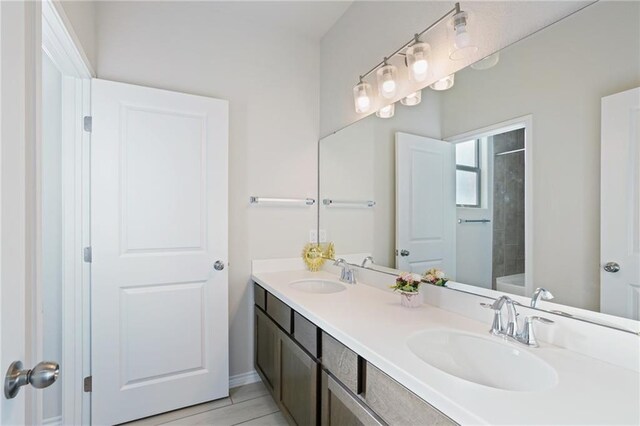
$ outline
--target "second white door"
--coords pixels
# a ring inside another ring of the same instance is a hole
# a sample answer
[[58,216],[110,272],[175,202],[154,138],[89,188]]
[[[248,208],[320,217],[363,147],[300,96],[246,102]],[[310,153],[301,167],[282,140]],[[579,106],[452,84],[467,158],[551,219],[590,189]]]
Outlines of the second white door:
[[640,320],[640,87],[602,98],[601,154],[601,311],[608,314]]
[[227,396],[228,392],[228,272],[226,266],[228,240],[227,229],[227,202],[228,102],[220,100],[95,79],[92,83],[93,132],[92,137],[91,229],[93,250],[91,307],[92,325],[92,420],[94,424],[115,424]]
[[396,137],[396,268],[404,271],[422,274],[428,269],[435,267],[443,270],[449,278],[454,278],[456,269],[455,248],[455,179],[454,146],[450,143],[426,137],[397,132]]

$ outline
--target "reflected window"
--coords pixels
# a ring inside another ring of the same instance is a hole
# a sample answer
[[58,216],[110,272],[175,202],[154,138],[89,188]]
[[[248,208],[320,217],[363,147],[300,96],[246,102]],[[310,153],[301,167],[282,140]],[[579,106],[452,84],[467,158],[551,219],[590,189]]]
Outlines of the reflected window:
[[464,207],[479,208],[481,203],[481,196],[480,192],[481,184],[480,153],[480,144],[478,139],[456,144],[456,204],[460,207]]

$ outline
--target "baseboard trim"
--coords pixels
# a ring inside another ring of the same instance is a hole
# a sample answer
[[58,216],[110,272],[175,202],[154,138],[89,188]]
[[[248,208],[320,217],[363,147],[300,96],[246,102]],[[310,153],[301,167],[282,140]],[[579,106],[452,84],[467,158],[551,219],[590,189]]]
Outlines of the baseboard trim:
[[230,377],[229,382],[229,387],[232,388],[253,383],[257,382],[261,380],[258,374],[254,369],[252,371],[235,375]]
[[62,416],[54,416],[44,419],[43,418],[42,425],[45,426],[53,426],[53,425],[57,426],[62,425]]

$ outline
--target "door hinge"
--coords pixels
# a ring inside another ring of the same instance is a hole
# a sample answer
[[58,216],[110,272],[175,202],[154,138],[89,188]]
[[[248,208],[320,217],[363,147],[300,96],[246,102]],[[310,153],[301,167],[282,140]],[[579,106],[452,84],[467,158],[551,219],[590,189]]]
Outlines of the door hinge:
[[83,251],[84,262],[91,263],[92,261],[92,247],[89,246],[84,248]]
[[92,376],[87,376],[89,377],[85,377],[83,381],[83,388],[84,392],[92,392]]
[[84,123],[84,131],[88,132],[92,132],[92,117],[90,116],[84,116],[83,125]]

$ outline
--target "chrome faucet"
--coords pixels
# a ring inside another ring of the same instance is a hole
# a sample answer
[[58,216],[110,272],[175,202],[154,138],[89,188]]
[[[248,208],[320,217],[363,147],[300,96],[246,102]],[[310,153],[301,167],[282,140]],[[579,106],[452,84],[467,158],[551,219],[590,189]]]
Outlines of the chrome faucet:
[[554,298],[553,294],[548,290],[544,288],[538,287],[534,292],[531,301],[530,305],[532,308],[536,308],[537,304],[540,300],[550,300]]
[[[494,310],[494,315],[490,333],[494,335],[512,339],[518,342],[531,347],[537,347],[539,346],[534,333],[533,322],[538,321],[544,324],[553,324],[553,321],[539,316],[525,317],[522,331],[519,328],[517,319],[519,314],[518,314],[515,307],[518,303],[507,296],[502,296],[490,304],[481,302],[481,306]],[[506,305],[508,315],[506,325],[502,320],[502,309]]]
[[366,256],[362,262],[361,267],[365,268],[367,264],[367,262],[369,262],[373,265],[375,263],[373,257],[371,256]]
[[351,269],[349,264],[342,258],[338,258],[333,264],[342,268],[340,277],[340,281],[345,283],[352,284],[356,284],[355,271]]
[[[494,312],[494,317],[490,333],[496,335],[502,335],[512,337],[514,337],[518,332],[517,314],[513,300],[507,296],[503,295],[491,304],[481,303],[481,306],[492,309]],[[507,313],[508,315],[506,325],[503,321],[502,316],[502,308],[506,305],[507,307]]]

